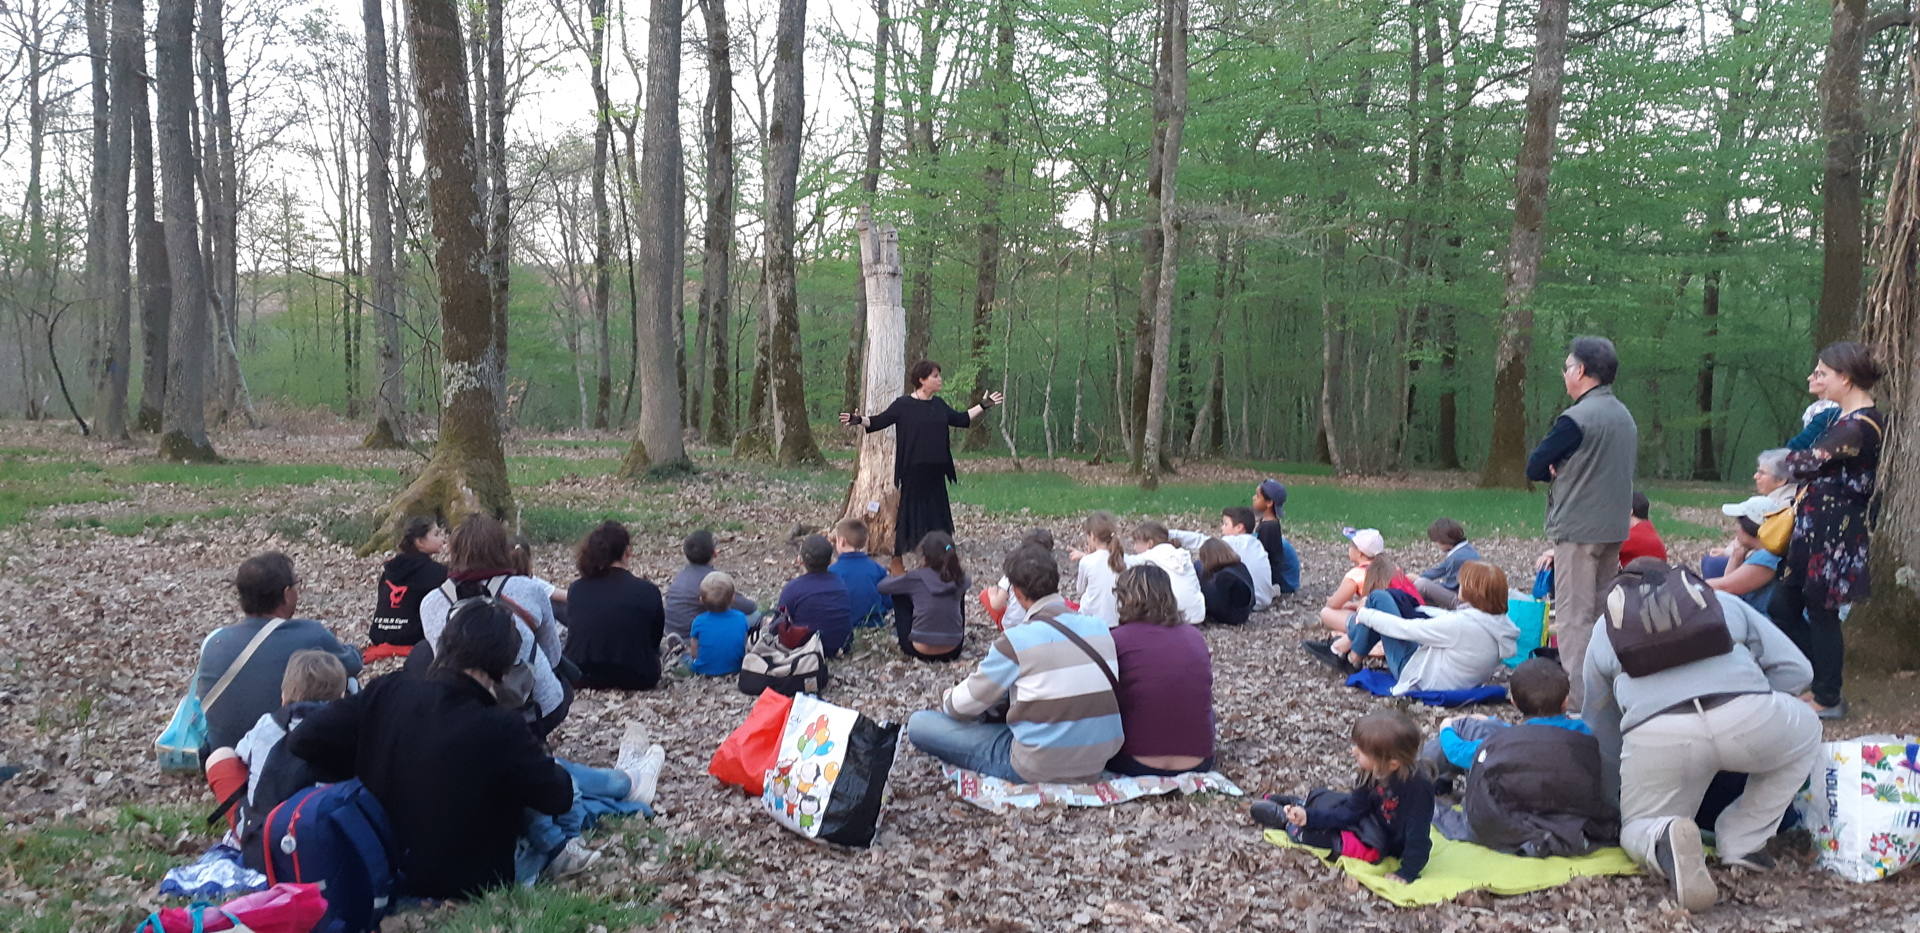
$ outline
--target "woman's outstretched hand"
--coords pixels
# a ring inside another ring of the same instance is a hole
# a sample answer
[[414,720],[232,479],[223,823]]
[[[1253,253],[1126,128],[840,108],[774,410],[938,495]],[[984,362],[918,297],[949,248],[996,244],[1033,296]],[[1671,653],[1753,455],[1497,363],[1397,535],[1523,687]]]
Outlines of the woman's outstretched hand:
[[991,402],[992,407],[997,407],[1005,403],[1005,394],[998,392],[990,392],[986,394],[985,399]]
[[839,421],[844,426],[851,426],[861,422],[862,416],[856,412],[843,412],[839,414]]

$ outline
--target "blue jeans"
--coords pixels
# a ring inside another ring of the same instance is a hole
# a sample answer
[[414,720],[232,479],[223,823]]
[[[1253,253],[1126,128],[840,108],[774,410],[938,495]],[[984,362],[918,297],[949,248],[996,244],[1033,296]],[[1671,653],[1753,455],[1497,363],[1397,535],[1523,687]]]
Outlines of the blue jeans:
[[919,750],[949,764],[1016,783],[1027,783],[1012,767],[1010,761],[1013,734],[1010,726],[1002,723],[962,722],[940,711],[924,710],[911,715],[907,725],[908,737]]
[[622,799],[632,790],[631,778],[624,772],[609,768],[593,768],[556,757],[555,762],[568,772],[574,783],[573,808],[557,817],[529,809],[525,811],[522,835],[516,848],[515,861],[516,881],[524,886],[531,886],[545,867],[570,839],[581,835],[585,812],[582,802],[583,797]]
[[[1359,621],[1357,613],[1349,617],[1347,633],[1352,644],[1350,650],[1364,658],[1376,644],[1381,646],[1389,670],[1397,680],[1407,662],[1420,647],[1417,642],[1378,634]],[[1385,590],[1370,593],[1366,601],[1367,608],[1383,611],[1398,616],[1400,612],[1395,601]]]

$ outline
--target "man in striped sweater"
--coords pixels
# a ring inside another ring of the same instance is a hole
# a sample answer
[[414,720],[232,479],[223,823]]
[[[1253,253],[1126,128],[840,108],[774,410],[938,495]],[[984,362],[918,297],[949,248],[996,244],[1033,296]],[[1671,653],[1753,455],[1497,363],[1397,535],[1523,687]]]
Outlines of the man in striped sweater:
[[[941,709],[917,712],[908,720],[907,735],[918,749],[952,765],[1018,783],[1071,783],[1096,779],[1124,742],[1116,690],[1118,669],[1116,648],[1104,620],[1071,612],[1058,594],[1059,573],[1051,552],[1024,546],[1009,556],[1005,568],[1012,596],[1027,610],[1029,622],[1001,633],[974,674],[945,693]],[[1003,698],[1012,699],[1003,723],[981,722],[979,718]]]

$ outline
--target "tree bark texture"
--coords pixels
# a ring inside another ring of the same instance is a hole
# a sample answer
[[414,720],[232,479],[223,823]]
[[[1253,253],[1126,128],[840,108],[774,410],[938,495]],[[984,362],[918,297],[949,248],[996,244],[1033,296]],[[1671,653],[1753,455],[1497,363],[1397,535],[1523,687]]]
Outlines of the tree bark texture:
[[[902,297],[902,271],[897,230],[890,225],[875,225],[864,207],[857,231],[860,241],[867,314],[867,339],[863,370],[863,398],[858,410],[869,414],[884,410],[898,394],[898,375],[904,367],[906,323]],[[867,550],[874,555],[892,555],[900,494],[895,482],[896,429],[890,427],[880,432],[861,432],[859,456],[843,517],[862,519],[868,526]]]
[[197,170],[192,134],[196,122],[192,41],[194,11],[192,0],[164,0],[158,5],[154,36],[154,80],[159,130],[157,156],[161,175],[162,203],[172,283],[172,308],[167,389],[162,410],[160,457],[173,461],[207,462],[219,459],[205,431],[205,394],[208,356],[211,348],[206,270],[201,250],[195,194]]
[[1165,113],[1164,141],[1159,148],[1160,224],[1164,241],[1157,284],[1152,327],[1153,356],[1141,457],[1143,490],[1157,489],[1162,468],[1162,449],[1165,430],[1173,307],[1177,288],[1181,227],[1177,196],[1177,177],[1187,105],[1189,0],[1163,0],[1162,71],[1155,90],[1165,105],[1154,108]]
[[1860,305],[1864,264],[1863,201],[1862,178],[1866,123],[1861,107],[1861,73],[1866,35],[1867,0],[1831,0],[1831,30],[1819,88],[1822,101],[1822,129],[1825,140],[1822,188],[1823,279],[1813,336],[1816,349],[1851,335]]
[[[142,336],[143,370],[141,398],[137,418],[138,429],[153,433],[160,433],[168,375],[172,322],[172,286],[165,225],[159,218],[153,136],[145,76],[135,72],[140,91],[127,99],[132,121],[134,212],[133,220]],[[120,0],[130,7],[130,15],[144,23],[141,0]],[[144,72],[144,48],[135,50],[135,58]]]
[[1525,110],[1525,121],[1518,161],[1515,217],[1506,264],[1501,332],[1496,353],[1490,451],[1479,480],[1481,487],[1524,488],[1527,431],[1526,384],[1534,324],[1532,301],[1542,259],[1555,128],[1562,98],[1569,0],[1541,0],[1536,25],[1536,46]]
[[597,336],[593,428],[609,428],[612,390],[610,331],[610,305],[612,246],[612,222],[607,186],[609,151],[612,144],[612,109],[605,78],[607,0],[589,0],[591,40],[589,76],[595,101],[594,156],[591,181],[595,218],[592,296],[592,317]]
[[[1013,57],[1014,27],[1009,0],[998,0],[994,16],[996,37],[993,70],[989,85],[992,102],[982,180],[983,200],[976,234],[977,248],[968,364],[975,377],[968,399],[969,406],[979,404],[999,381],[990,363],[990,346],[994,315],[997,307],[997,288],[1003,245],[1001,206],[1006,186],[1011,101],[1013,94]],[[969,428],[962,448],[971,451],[985,450],[990,436],[985,418],[979,418]]]
[[705,176],[706,214],[703,241],[700,312],[711,331],[711,375],[709,412],[705,432],[708,443],[725,444],[733,438],[730,345],[731,278],[734,247],[735,177],[731,43],[725,0],[704,0],[708,45],[708,92],[705,112],[708,136]]
[[678,350],[674,322],[681,314],[678,285],[683,276],[684,226],[682,158],[678,113],[682,10],[679,0],[651,0],[649,18],[648,95],[641,152],[641,201],[638,213],[641,242],[638,258],[639,324],[635,334],[641,392],[638,434],[622,465],[620,474],[631,477],[687,472],[690,468],[684,446]]
[[406,447],[404,362],[398,304],[398,281],[396,273],[392,183],[393,99],[389,78],[386,28],[381,0],[363,0],[367,110],[366,196],[370,231],[371,300],[379,341],[380,381],[375,398],[374,425],[362,444],[375,450]]
[[773,103],[768,135],[767,221],[764,254],[767,271],[767,313],[771,314],[768,368],[772,400],[774,462],[784,466],[824,461],[810,429],[804,388],[795,273],[795,199],[804,125],[804,57],[806,0],[781,0],[777,19],[773,68]]
[[[933,269],[938,241],[938,210],[941,199],[937,186],[940,152],[935,123],[937,109],[933,85],[940,41],[947,19],[947,0],[924,0],[918,11],[920,44],[914,77],[914,112],[909,119],[909,145],[919,165],[913,184],[914,227],[912,248],[913,282],[907,317],[906,367],[928,358],[931,352],[932,314],[934,295]],[[901,374],[903,390],[911,391],[904,369]]]
[[144,95],[144,23],[139,3],[131,0],[96,1],[94,15],[103,19],[106,33],[105,91],[96,90],[95,105],[106,104],[106,142],[96,209],[101,232],[99,288],[105,311],[106,344],[95,399],[95,434],[111,442],[127,438],[127,409],[131,363],[132,257],[128,207],[132,153],[132,98]]
[[511,276],[511,196],[505,127],[508,110],[504,28],[504,10],[507,0],[485,0],[486,92],[484,96],[487,128],[485,154],[488,200],[488,261],[492,331],[490,351],[494,359],[490,372],[495,382],[495,403],[499,416],[504,419],[509,403],[509,307]]

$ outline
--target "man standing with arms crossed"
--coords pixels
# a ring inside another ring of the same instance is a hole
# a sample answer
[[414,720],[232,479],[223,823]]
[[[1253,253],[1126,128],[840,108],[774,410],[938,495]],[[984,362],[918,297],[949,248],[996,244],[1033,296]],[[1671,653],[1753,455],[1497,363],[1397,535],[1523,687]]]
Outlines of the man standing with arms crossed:
[[1544,528],[1554,547],[1541,561],[1554,569],[1554,625],[1561,661],[1571,680],[1570,709],[1583,709],[1584,687],[1581,675],[1593,627],[1600,614],[1600,590],[1619,570],[1619,548],[1628,535],[1637,452],[1637,424],[1611,388],[1619,366],[1614,344],[1604,337],[1584,336],[1572,340],[1562,371],[1564,385],[1574,404],[1564,411],[1529,457],[1526,473],[1530,481],[1550,482]]

